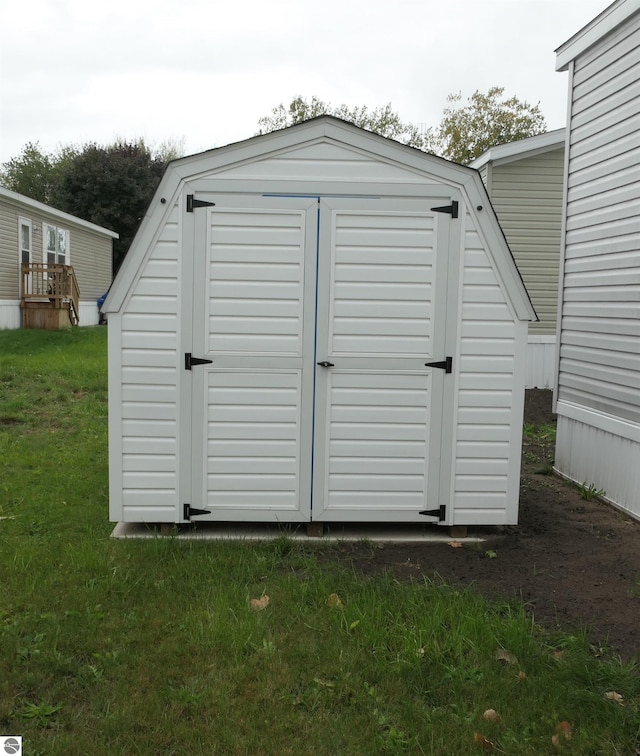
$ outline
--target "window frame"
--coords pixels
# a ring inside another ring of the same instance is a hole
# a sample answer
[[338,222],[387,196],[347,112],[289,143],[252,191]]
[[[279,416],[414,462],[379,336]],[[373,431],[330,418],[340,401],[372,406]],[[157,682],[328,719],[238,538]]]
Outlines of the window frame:
[[[45,265],[56,264],[70,265],[70,234],[69,230],[44,221],[42,227],[43,246],[42,251],[42,260]],[[49,249],[49,243],[50,228],[53,230],[55,249]],[[65,247],[64,252],[60,253],[60,243],[61,235],[64,240]],[[51,253],[54,258],[51,262],[49,259]],[[59,260],[61,256],[65,259],[63,261]]]
[[[18,216],[18,264],[20,269],[24,261],[23,258],[23,252],[28,252],[28,259],[27,264],[31,265],[33,261],[33,224],[31,219],[22,216]],[[29,241],[28,249],[23,243],[23,229],[28,227]]]

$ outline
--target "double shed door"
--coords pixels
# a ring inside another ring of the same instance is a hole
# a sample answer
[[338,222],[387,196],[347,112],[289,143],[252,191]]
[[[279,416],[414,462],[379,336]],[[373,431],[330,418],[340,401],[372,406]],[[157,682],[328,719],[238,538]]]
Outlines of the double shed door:
[[441,443],[445,372],[424,363],[444,360],[449,220],[429,209],[443,199],[420,199],[215,195],[215,206],[196,210],[194,242],[192,354],[212,361],[185,372],[191,391],[191,506],[211,512],[198,520],[295,522],[314,521],[429,522],[420,512],[440,505],[440,475],[444,457]]

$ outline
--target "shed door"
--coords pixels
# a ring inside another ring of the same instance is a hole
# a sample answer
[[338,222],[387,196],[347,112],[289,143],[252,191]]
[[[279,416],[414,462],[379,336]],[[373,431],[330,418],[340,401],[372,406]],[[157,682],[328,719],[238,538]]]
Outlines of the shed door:
[[213,362],[192,369],[192,506],[211,510],[213,520],[308,521],[311,515],[310,506],[313,381],[313,354],[317,200],[303,199],[276,200],[262,197],[228,197],[215,195],[216,207],[196,210],[193,319],[193,353]]
[[395,200],[329,199],[322,201],[320,236],[322,240],[318,282],[317,361],[331,363],[325,368],[317,366],[312,513],[314,520],[411,522],[426,521],[419,511],[437,507],[444,371],[426,367],[424,363],[445,358],[445,332],[447,227],[430,208],[435,204],[426,200]]
[[439,507],[439,484],[444,372],[424,365],[445,358],[446,267],[449,221],[428,209],[443,200],[261,197],[237,199],[215,196],[216,207],[197,211],[194,272],[193,351],[213,363],[193,368],[192,506],[210,510],[212,520],[429,522],[419,511]]

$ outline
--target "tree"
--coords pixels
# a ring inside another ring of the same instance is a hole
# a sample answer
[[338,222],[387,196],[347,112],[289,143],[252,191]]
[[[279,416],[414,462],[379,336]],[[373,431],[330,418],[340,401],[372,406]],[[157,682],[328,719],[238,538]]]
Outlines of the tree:
[[119,267],[135,234],[139,223],[156,189],[167,162],[181,156],[184,150],[182,141],[169,140],[152,149],[141,138],[134,141],[118,139],[110,146],[100,146],[95,143],[87,143],[81,147],[63,146],[54,153],[45,154],[36,143],[27,143],[19,156],[8,161],[0,170],[0,182],[9,189],[46,203],[56,208],[117,232],[120,238],[114,241],[113,271]]
[[47,154],[42,151],[38,143],[29,142],[23,148],[21,154],[5,163],[0,171],[0,184],[11,190],[47,204],[55,204],[58,190],[61,172],[66,164],[73,159],[77,151],[73,146],[61,147],[56,154]]
[[117,232],[120,238],[114,241],[114,271],[118,269],[132,241],[141,220],[162,176],[167,161],[151,152],[142,139],[135,142],[118,141],[107,147],[89,143],[62,169],[57,197],[60,207],[67,212]]
[[259,119],[258,123],[259,129],[258,134],[263,134],[290,126],[312,118],[327,114],[349,121],[362,128],[420,149],[428,149],[431,142],[431,132],[422,133],[417,125],[401,121],[400,117],[392,108],[391,104],[371,110],[366,106],[350,107],[345,104],[335,107],[313,96],[309,102],[301,96],[297,94],[287,108],[283,103],[274,108],[271,115]]
[[514,97],[504,99],[504,87],[491,87],[485,95],[477,91],[468,99],[468,104],[463,106],[461,93],[450,94],[447,99],[448,105],[444,110],[443,117],[435,132],[434,151],[450,160],[467,165],[491,147],[536,135],[546,130],[546,123],[538,105],[533,106]]

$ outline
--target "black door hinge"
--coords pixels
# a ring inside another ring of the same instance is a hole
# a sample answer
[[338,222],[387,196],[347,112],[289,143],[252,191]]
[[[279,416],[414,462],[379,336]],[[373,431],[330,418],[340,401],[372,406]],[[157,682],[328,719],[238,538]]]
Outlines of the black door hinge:
[[193,357],[191,353],[185,353],[185,370],[191,370],[192,366],[196,365],[211,364],[213,361],[209,359]]
[[198,509],[192,507],[186,502],[183,506],[183,519],[188,520],[193,516],[200,515],[211,514],[210,510],[206,510]]
[[188,194],[186,198],[186,211],[192,213],[196,208],[215,206],[215,203],[196,199],[193,194]]
[[443,369],[447,374],[452,373],[452,357],[448,356],[442,361],[440,361],[425,363],[425,366],[434,368]]
[[446,517],[446,505],[441,505],[439,508],[431,510],[420,511],[419,514],[425,516],[433,517],[437,517],[440,522],[444,521]]
[[429,208],[433,212],[446,213],[451,215],[453,219],[454,218],[458,218],[459,214],[458,211],[459,205],[458,201],[452,201],[451,205]]

